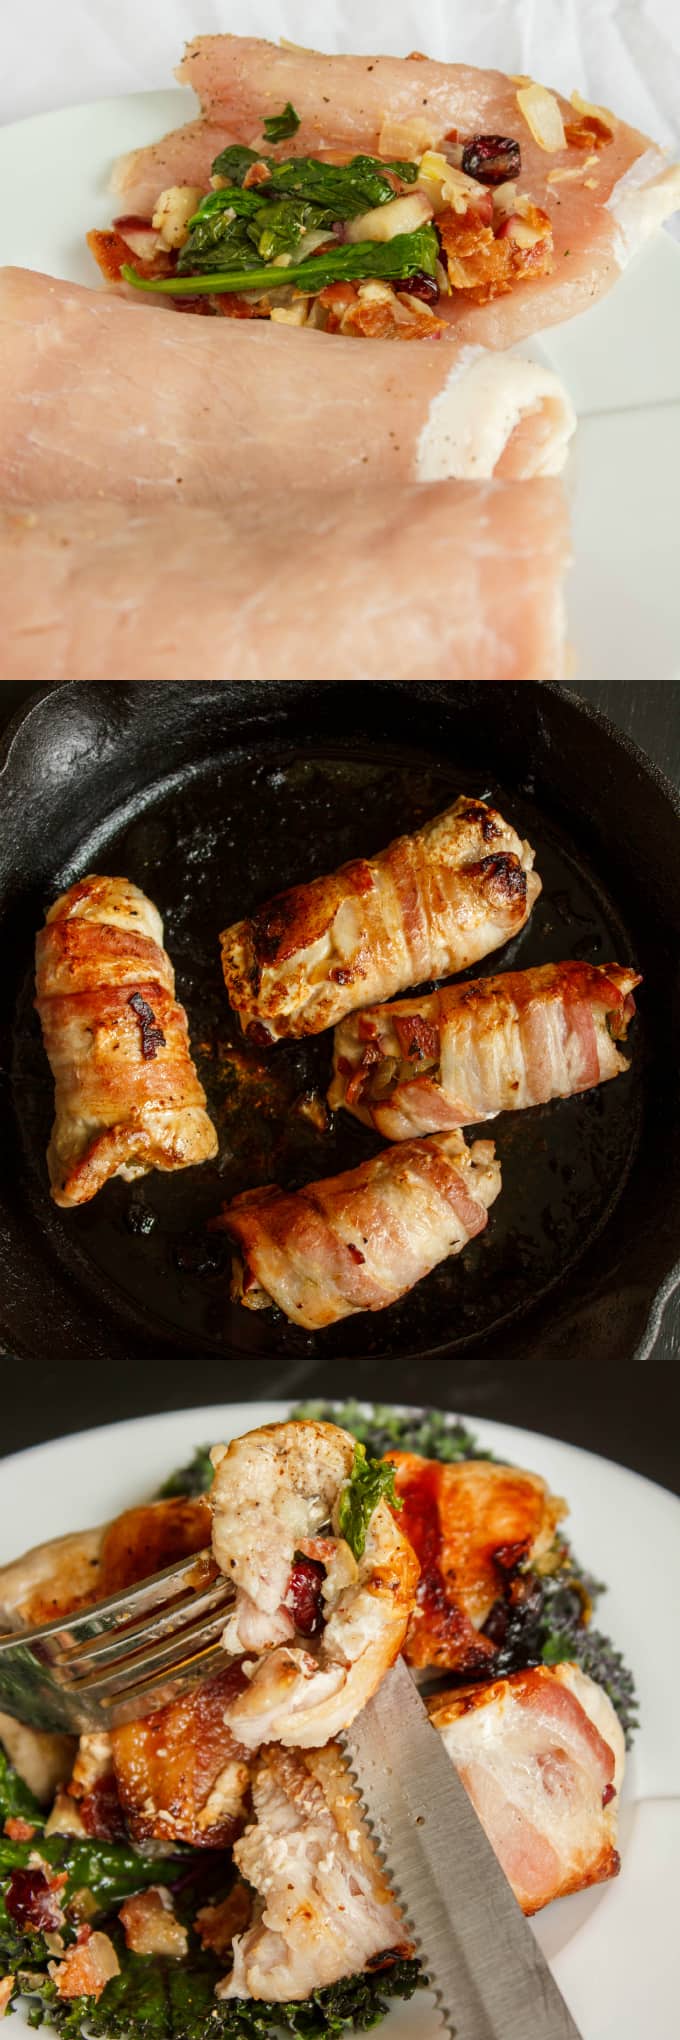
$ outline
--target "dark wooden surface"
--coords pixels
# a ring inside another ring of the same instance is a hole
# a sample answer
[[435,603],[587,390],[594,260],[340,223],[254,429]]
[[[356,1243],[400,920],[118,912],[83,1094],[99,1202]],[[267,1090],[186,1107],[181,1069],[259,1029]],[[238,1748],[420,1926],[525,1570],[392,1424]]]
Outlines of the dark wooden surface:
[[[582,1366],[564,1379],[533,1364],[504,1370],[494,1362],[466,1360],[443,1366],[435,1397],[442,1407],[522,1425],[565,1439],[615,1459],[680,1492],[680,1369],[666,1363],[680,1359],[680,1296],[666,1310],[654,1359],[643,1365],[599,1366],[597,1353],[584,1354]],[[45,1326],[45,1358],[31,1366],[8,1359],[3,1362],[2,1432],[0,1450],[9,1452],[52,1436],[133,1415],[218,1401],[225,1395],[224,1371],[218,1359],[204,1358],[139,1364],[134,1355],[107,1378],[93,1378],[91,1371],[66,1379],[49,1344],[49,1328]],[[642,748],[680,789],[680,683],[651,681],[575,684]],[[413,1363],[396,1373],[386,1366],[379,1392],[384,1399],[419,1402],[418,1367]],[[0,727],[33,689],[10,683],[0,687]],[[329,1377],[315,1385],[315,1393],[361,1393],[361,1384]],[[295,1381],[283,1366],[277,1392],[295,1395]],[[230,1395],[248,1398],[248,1379],[236,1384],[231,1376]]]

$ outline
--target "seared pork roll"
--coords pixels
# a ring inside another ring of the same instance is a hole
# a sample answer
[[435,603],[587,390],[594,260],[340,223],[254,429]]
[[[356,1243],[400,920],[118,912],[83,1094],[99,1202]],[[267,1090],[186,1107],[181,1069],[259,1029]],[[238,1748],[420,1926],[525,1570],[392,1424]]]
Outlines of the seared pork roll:
[[395,1469],[395,1489],[402,1506],[399,1521],[419,1560],[420,1576],[403,1654],[413,1667],[492,1677],[497,1644],[483,1628],[499,1601],[515,1608],[521,1598],[521,1572],[543,1558],[554,1543],[557,1524],[567,1512],[567,1503],[553,1495],[538,1474],[484,1460],[446,1463],[424,1459],[416,1454],[396,1451],[386,1454]]
[[520,1109],[585,1090],[625,1072],[629,1064],[616,1043],[624,1039],[635,1008],[632,989],[641,981],[638,974],[615,964],[599,967],[574,960],[442,987],[426,996],[364,1010],[342,1021],[335,1032],[333,1079],[327,1097],[332,1110],[342,1107],[392,1141],[478,1122],[505,1110]]
[[258,1042],[318,1033],[360,1006],[387,999],[408,986],[462,970],[498,946],[523,926],[541,889],[531,846],[488,804],[462,796],[451,807],[409,836],[401,837],[371,860],[355,859],[334,874],[288,890],[261,906],[253,916],[228,928],[221,936],[223,969],[228,995],[245,1031]]
[[114,1175],[129,1181],[153,1169],[170,1171],[200,1163],[216,1154],[217,1138],[191,1055],[186,1014],[175,998],[173,967],[163,944],[163,924],[155,907],[137,887],[124,879],[90,875],[76,883],[52,905],[36,943],[36,1004],[55,1084],[56,1115],[47,1157],[53,1200],[64,1208],[87,1202]]
[[427,1705],[523,1912],[532,1914],[554,1899],[617,1875],[621,1863],[616,1847],[618,1801],[624,1766],[624,1736],[607,1693],[573,1662],[519,1672],[488,1684],[477,1684],[435,1694]]
[[220,1568],[234,1581],[237,1599],[222,1636],[227,1651],[242,1659],[247,1684],[226,1709],[225,1720],[239,1741],[251,1748],[273,1741],[305,1747],[322,1745],[348,1725],[372,1694],[401,1649],[413,1603],[419,1567],[412,1549],[382,1496],[364,1515],[364,1541],[352,1536],[352,1524],[345,1520],[345,1496],[356,1496],[356,1442],[339,1427],[327,1423],[294,1421],[264,1426],[212,1452],[217,1471],[211,1492],[214,1555]]
[[254,1820],[234,1849],[234,1859],[255,1894],[253,1922],[233,1941],[233,1969],[217,1989],[217,1998],[255,1998],[278,2002],[305,1999],[314,1991],[360,1970],[411,1955],[414,1949],[367,1832],[355,1793],[338,1747],[332,1746],[304,1753],[270,1746],[256,1761],[252,1788]]
[[292,1321],[314,1331],[364,1310],[376,1311],[394,1303],[444,1259],[459,1252],[486,1226],[488,1208],[501,1190],[500,1168],[492,1142],[476,1141],[470,1149],[456,1132],[391,1147],[353,1170],[291,1192],[270,1185],[237,1195],[217,1222],[237,1244],[231,1295],[252,1310],[277,1305]]

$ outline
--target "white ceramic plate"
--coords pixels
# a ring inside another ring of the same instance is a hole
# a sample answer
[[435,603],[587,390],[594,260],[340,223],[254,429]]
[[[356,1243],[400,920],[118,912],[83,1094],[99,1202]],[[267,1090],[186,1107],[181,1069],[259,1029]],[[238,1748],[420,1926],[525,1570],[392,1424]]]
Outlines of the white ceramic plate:
[[[471,1417],[469,1421],[483,1445],[501,1457],[541,1473],[554,1492],[570,1499],[570,1533],[577,1555],[610,1589],[597,1617],[635,1670],[642,1722],[628,1766],[620,1826],[622,1873],[613,1884],[557,1902],[533,1925],[585,2040],[677,2040],[677,1919],[680,1896],[680,1730],[676,1697],[680,1680],[680,1643],[669,1605],[680,1535],[680,1502],[668,1492],[611,1463],[551,1439]],[[102,1520],[152,1494],[172,1469],[188,1461],[196,1444],[226,1440],[259,1423],[285,1417],[288,1403],[213,1406],[119,1423],[45,1444],[0,1462],[0,1563],[39,1541]],[[429,1999],[419,1994],[410,2006],[398,2007],[379,2030],[390,2040],[435,2040],[440,2030]],[[7,2026],[7,2040],[26,2032],[16,2013]]]
[[[582,678],[671,678],[680,676],[680,577],[677,571],[677,538],[680,522],[680,247],[663,233],[638,258],[612,293],[586,314],[546,333],[533,350],[555,366],[569,387],[579,413],[580,431],[569,471],[575,561],[569,584],[569,622],[575,674]],[[98,275],[83,238],[88,227],[109,225],[115,205],[106,189],[114,156],[150,141],[195,114],[197,104],[189,90],[137,94],[31,118],[0,131],[0,188],[13,194],[0,219],[0,262],[29,267],[92,286]]]

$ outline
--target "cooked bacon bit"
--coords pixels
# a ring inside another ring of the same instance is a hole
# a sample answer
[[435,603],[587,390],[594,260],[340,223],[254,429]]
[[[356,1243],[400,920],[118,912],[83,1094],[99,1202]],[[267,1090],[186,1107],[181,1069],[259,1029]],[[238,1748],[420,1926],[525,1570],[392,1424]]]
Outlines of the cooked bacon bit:
[[409,53],[405,61],[420,61],[427,62],[429,60],[423,52],[418,50],[414,50]]
[[87,242],[105,280],[112,283],[120,283],[123,265],[132,264],[144,279],[172,274],[173,265],[169,254],[162,250],[151,260],[144,260],[138,256],[119,231],[113,229],[108,231],[92,230],[87,235]]
[[13,1841],[29,1841],[33,1839],[36,1831],[35,1826],[21,1817],[10,1816],[4,1822],[4,1834]]
[[569,146],[584,150],[593,149],[598,151],[609,144],[613,139],[613,132],[600,117],[592,115],[582,115],[577,122],[565,124],[565,139]]
[[315,303],[322,315],[325,331],[336,332],[340,329],[341,319],[350,307],[358,302],[358,289],[352,282],[338,282],[328,285],[318,294]]
[[214,1905],[207,1905],[199,1910],[194,1921],[194,1926],[203,1946],[209,1948],[219,1957],[232,1954],[232,1943],[235,1935],[242,1933],[250,1923],[252,1911],[252,1896],[244,1884],[239,1881],[233,1887],[225,1899]]
[[402,1055],[409,1059],[437,1058],[439,1053],[439,1030],[418,1014],[394,1019],[394,1025]]
[[0,1980],[0,2017],[4,2016],[8,2009],[14,1992],[16,1979],[12,1975],[8,1975]]
[[31,1928],[43,1932],[52,1932],[64,1924],[64,1914],[57,1895],[67,1881],[65,1872],[53,1879],[49,1879],[44,1870],[37,1868],[17,1868],[11,1874],[5,1898],[5,1905],[16,1927],[21,1931]]
[[150,217],[134,215],[124,215],[115,217],[113,224],[114,229],[125,236],[126,230],[141,231],[152,231],[152,222]]
[[176,1919],[169,1890],[162,1886],[151,1886],[144,1892],[127,1899],[119,1911],[119,1918],[124,1928],[126,1943],[131,1952],[141,1956],[167,1956],[180,1960],[186,1955],[188,1947],[187,1929]]
[[134,993],[127,1002],[140,1021],[143,1060],[154,1059],[159,1048],[166,1045],[166,1038],[161,1028],[156,1024],[155,1015],[152,1008],[139,993]]
[[78,1809],[85,1832],[91,1836],[103,1840],[121,1840],[127,1838],[127,1829],[114,1774],[112,1770],[96,1781],[91,1790],[78,1799]]
[[260,160],[251,165],[243,181],[243,189],[249,189],[262,183],[270,181],[270,172],[267,164]]
[[250,319],[259,315],[257,306],[249,304],[242,295],[231,292],[227,292],[213,295],[210,300],[210,304],[213,311],[223,317],[243,319]]
[[322,1589],[325,1576],[325,1567],[315,1560],[302,1557],[295,1560],[291,1570],[283,1605],[292,1616],[300,1633],[310,1637],[320,1634],[324,1626],[325,1619],[321,1602]]
[[462,158],[462,171],[486,185],[495,186],[516,179],[520,174],[521,160],[519,143],[515,139],[496,135],[475,135],[465,145]]
[[[470,215],[461,216],[450,209],[439,215],[437,226],[446,255],[449,278],[454,289],[465,291],[473,302],[482,304],[508,291],[522,278],[548,273],[553,265],[552,250],[553,240],[550,219],[540,209],[525,202],[523,212],[504,219],[497,235]],[[508,230],[516,220],[523,229],[522,241]]]
[[108,1981],[120,1973],[120,1966],[112,1941],[106,1933],[93,1931],[86,1924],[79,1929],[77,1944],[69,1950],[62,1962],[48,1964],[49,1972],[56,1985],[59,1997],[65,1999],[82,1995],[92,1996],[98,2001]]

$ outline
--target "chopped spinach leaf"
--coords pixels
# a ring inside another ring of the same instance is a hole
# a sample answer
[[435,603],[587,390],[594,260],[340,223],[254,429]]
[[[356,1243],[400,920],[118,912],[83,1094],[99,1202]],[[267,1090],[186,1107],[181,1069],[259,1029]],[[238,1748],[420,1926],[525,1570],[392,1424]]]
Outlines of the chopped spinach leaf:
[[300,125],[300,119],[289,100],[280,115],[266,118],[263,122],[263,132],[267,141],[275,144],[291,137],[296,133]]
[[356,1441],[351,1475],[341,1494],[338,1510],[338,1527],[357,1560],[364,1554],[367,1530],[372,1516],[381,1498],[385,1499],[391,1507],[400,1510],[404,1505],[395,1492],[395,1467],[386,1461],[369,1459],[364,1444]]
[[[436,232],[428,225],[409,234],[398,235],[388,242],[343,243],[324,254],[313,256],[298,264],[291,263],[278,278],[272,267],[261,266],[248,269],[241,259],[242,249],[238,242],[238,259],[232,267],[222,266],[207,273],[198,272],[191,276],[186,273],[187,243],[182,251],[182,274],[163,278],[142,278],[132,265],[124,265],[121,273],[125,280],[141,290],[173,296],[253,290],[261,291],[285,283],[314,294],[335,281],[373,278],[404,279],[419,272],[435,276],[439,247]],[[210,257],[201,266],[207,271]],[[228,254],[232,243],[226,242],[225,250]]]
[[227,178],[229,183],[242,186],[245,177],[252,164],[261,160],[257,152],[246,146],[234,144],[227,147],[213,160],[212,169],[213,175]]
[[250,229],[251,238],[262,261],[271,263],[281,253],[293,251],[306,233],[332,224],[332,213],[299,198],[285,198],[281,197],[263,206]]
[[212,164],[213,174],[226,177],[230,183],[241,185],[253,163],[264,163],[269,171],[269,185],[261,184],[259,190],[286,192],[329,209],[334,220],[347,220],[392,200],[396,196],[387,172],[394,173],[406,184],[414,183],[418,175],[418,164],[412,161],[388,160],[362,155],[355,156],[347,165],[334,165],[314,157],[289,158],[279,161],[238,145],[232,145],[223,151]]
[[177,267],[177,275],[212,273],[217,269],[252,269],[255,258],[249,220],[238,217],[229,217],[222,211],[207,215],[197,222],[180,252]]
[[212,191],[203,198],[196,212],[188,222],[191,229],[204,219],[220,212],[229,211],[240,217],[253,217],[267,201],[258,190],[242,190],[235,184]]

